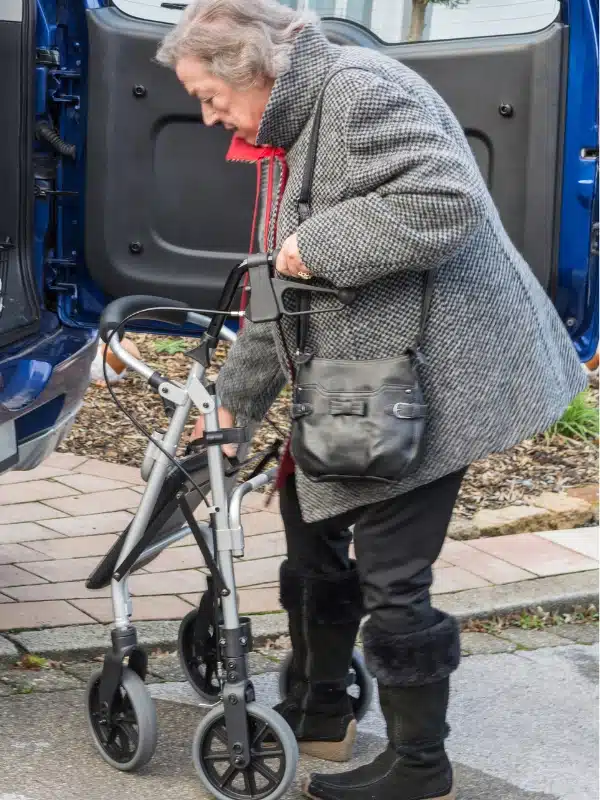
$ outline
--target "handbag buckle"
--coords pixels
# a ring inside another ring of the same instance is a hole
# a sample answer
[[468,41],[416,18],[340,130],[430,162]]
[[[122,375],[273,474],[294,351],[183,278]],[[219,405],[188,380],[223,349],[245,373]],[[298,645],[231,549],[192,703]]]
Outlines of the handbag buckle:
[[392,414],[397,418],[401,418],[405,416],[403,409],[404,409],[407,404],[398,402],[393,405],[392,410]]
[[398,419],[416,419],[426,417],[427,409],[423,403],[413,403],[397,402],[392,406],[388,406],[384,410],[393,416]]

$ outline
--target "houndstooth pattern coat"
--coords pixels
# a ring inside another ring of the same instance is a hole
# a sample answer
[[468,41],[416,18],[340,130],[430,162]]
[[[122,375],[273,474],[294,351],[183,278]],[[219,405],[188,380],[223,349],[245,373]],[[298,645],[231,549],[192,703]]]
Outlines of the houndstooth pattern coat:
[[[272,212],[267,236],[271,248],[296,231],[302,260],[317,278],[338,286],[359,287],[357,300],[342,312],[311,317],[307,345],[318,357],[368,359],[399,355],[414,343],[418,328],[425,270],[438,267],[423,347],[427,363],[419,369],[429,411],[425,459],[418,471],[396,486],[361,483],[314,484],[296,469],[299,502],[305,521],[316,521],[409,491],[546,430],[587,383],[576,352],[550,300],[507,235],[459,123],[440,96],[411,69],[372,50],[331,45],[317,26],[307,25],[295,42],[290,71],[277,79],[260,126],[258,143],[284,148],[289,172],[278,214]],[[218,388],[222,404],[236,414],[239,421],[261,420],[289,378],[285,349],[275,324],[246,325],[220,374]],[[336,71],[325,90],[313,190],[312,217],[299,225],[297,205],[316,101],[328,75]],[[282,328],[290,353],[295,349],[295,324],[287,317]],[[328,301],[312,299],[315,309]]]

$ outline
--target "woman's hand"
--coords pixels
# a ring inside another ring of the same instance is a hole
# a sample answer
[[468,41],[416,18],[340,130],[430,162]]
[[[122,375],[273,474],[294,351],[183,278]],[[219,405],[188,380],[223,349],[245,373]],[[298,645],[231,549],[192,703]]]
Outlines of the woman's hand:
[[299,253],[297,235],[294,233],[285,240],[278,255],[276,262],[276,270],[281,274],[287,277],[294,278],[300,278],[306,280],[312,278],[311,274],[304,264]]
[[[230,428],[234,426],[234,421],[233,414],[225,408],[219,406],[218,413],[219,424],[221,428]],[[197,420],[194,429],[190,438],[192,440],[203,437],[204,431],[204,416],[201,415]],[[230,457],[235,456],[237,448],[236,445],[230,444],[226,444],[222,446],[223,453]]]

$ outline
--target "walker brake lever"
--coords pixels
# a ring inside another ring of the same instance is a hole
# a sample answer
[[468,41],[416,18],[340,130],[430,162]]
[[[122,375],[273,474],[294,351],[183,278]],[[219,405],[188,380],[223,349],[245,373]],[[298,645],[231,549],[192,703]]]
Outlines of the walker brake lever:
[[[351,304],[354,300],[356,296],[356,291],[348,288],[330,288],[313,286],[305,282],[286,280],[274,277],[272,280],[273,290],[276,296],[282,314],[293,316],[297,316],[305,314],[326,313],[330,313],[341,310],[346,306]],[[294,311],[286,310],[283,303],[284,294],[288,291],[301,291],[313,294],[322,294],[333,295],[339,302],[338,306],[320,310]]]
[[[289,280],[273,276],[271,272],[271,265],[275,261],[272,255],[270,265],[268,261],[251,267],[248,272],[249,276],[250,297],[248,306],[246,310],[246,317],[252,322],[257,323],[280,320],[283,315],[290,316],[298,316],[306,314],[325,313],[330,313],[341,310],[353,302],[356,296],[356,290],[345,288],[340,289],[313,286],[304,282]],[[297,291],[308,292],[312,294],[333,295],[339,302],[338,306],[318,310],[310,309],[306,311],[291,311],[286,309],[284,303],[284,294],[290,291]]]

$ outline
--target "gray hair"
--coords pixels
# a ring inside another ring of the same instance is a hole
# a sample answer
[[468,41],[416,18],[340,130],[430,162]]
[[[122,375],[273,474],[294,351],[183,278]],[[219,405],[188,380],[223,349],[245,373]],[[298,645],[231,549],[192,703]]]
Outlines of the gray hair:
[[211,73],[237,88],[247,88],[261,78],[275,79],[289,69],[292,46],[299,31],[308,22],[315,23],[318,19],[313,12],[303,10],[297,11],[274,0],[195,0],[186,9],[177,25],[166,35],[156,55],[156,60],[164,66],[174,68],[182,57],[192,57],[204,64]]

